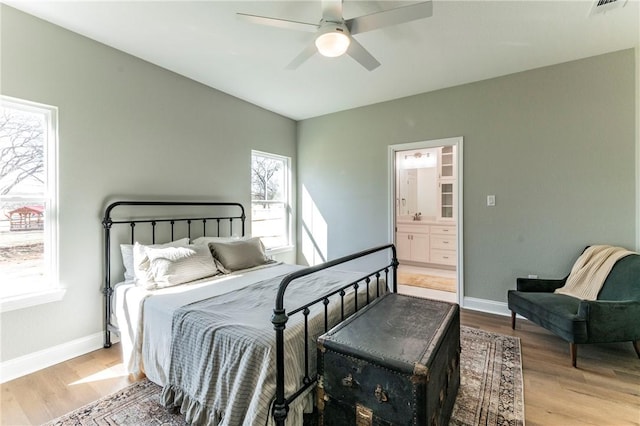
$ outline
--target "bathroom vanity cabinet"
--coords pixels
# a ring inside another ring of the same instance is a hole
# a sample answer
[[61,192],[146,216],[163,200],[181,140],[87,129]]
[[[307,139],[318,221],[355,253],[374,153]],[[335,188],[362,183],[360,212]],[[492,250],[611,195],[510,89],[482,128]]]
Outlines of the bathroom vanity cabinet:
[[400,261],[406,261],[439,265],[456,266],[456,228],[454,224],[443,224],[435,222],[423,221],[414,221],[405,223],[398,223],[396,229],[396,240],[397,256]]

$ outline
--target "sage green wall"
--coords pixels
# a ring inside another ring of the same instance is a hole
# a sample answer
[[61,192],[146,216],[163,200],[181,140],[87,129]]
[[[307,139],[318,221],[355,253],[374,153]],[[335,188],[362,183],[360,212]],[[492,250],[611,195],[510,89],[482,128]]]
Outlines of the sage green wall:
[[[372,245],[386,243],[389,236],[388,145],[459,136],[464,137],[464,264],[465,296],[505,303],[507,289],[514,288],[516,277],[535,273],[542,277],[560,277],[567,273],[576,257],[587,244],[608,243],[634,248],[636,231],[635,146],[636,142],[635,51],[631,49],[419,95],[302,121],[298,126],[298,191],[306,191],[326,224],[327,255],[329,259]],[[496,194],[496,207],[486,207],[487,194]],[[299,193],[299,211],[304,211],[304,198]],[[301,222],[300,237],[304,236],[306,224]],[[305,260],[299,243],[299,260]]]
[[296,125],[294,121],[257,107],[131,56],[3,5],[1,9],[1,93],[6,95],[52,105],[59,107],[59,196],[60,276],[62,285],[68,288],[65,300],[1,314],[1,361],[7,360],[97,333],[102,329],[102,231],[100,221],[106,202],[115,198],[234,200],[250,205],[250,150],[255,149],[295,157]]

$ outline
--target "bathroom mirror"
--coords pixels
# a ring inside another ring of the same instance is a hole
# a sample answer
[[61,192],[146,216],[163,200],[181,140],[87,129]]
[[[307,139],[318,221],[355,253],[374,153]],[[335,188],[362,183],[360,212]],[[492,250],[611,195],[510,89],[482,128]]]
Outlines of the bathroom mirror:
[[438,170],[437,165],[438,149],[420,149],[396,152],[396,181],[397,185],[396,192],[396,216],[400,219],[406,219],[411,220],[418,212],[423,219],[436,218],[437,210]]

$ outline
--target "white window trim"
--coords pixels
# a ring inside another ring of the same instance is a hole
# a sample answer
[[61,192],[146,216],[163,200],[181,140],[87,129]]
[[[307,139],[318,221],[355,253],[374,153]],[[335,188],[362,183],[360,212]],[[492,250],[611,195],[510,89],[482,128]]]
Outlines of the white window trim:
[[[46,209],[45,222],[46,238],[50,243],[45,245],[45,250],[51,250],[44,255],[47,262],[46,268],[48,272],[47,282],[41,288],[25,293],[17,294],[5,297],[0,297],[0,313],[11,311],[62,300],[67,290],[59,284],[59,264],[58,259],[59,251],[58,226],[58,107],[39,103],[3,95],[0,95],[0,102],[19,109],[44,113],[48,116],[47,123],[47,140],[44,145],[46,162],[48,204]],[[48,167],[53,163],[56,167]]]
[[0,313],[2,313],[25,308],[62,300],[67,290],[63,288],[48,288],[48,289],[35,292],[2,298],[0,301]]
[[270,249],[266,249],[265,252],[268,256],[291,252],[296,247],[290,244],[288,245],[274,248]]
[[[275,159],[276,160],[284,161],[286,168],[285,176],[284,203],[286,207],[286,211],[287,243],[282,246],[270,248],[265,250],[266,254],[270,256],[293,251],[295,247],[293,243],[293,231],[292,208],[292,181],[291,158],[286,156],[266,152],[257,150],[251,150],[251,156],[256,155]],[[252,209],[254,201],[251,197],[250,203]],[[252,216],[251,221],[253,226],[253,218]],[[256,203],[261,200],[255,200]]]

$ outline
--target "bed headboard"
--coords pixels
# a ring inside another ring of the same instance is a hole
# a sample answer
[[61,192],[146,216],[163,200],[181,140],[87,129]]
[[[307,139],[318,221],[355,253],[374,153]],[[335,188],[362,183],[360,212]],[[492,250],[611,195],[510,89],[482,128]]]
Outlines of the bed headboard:
[[201,236],[244,236],[246,216],[243,204],[232,202],[168,201],[117,201],[107,205],[102,222],[104,230],[104,286],[102,292],[105,298],[105,338],[104,347],[111,347],[110,332],[117,329],[110,324],[112,289],[112,274],[120,265],[120,244],[132,244],[136,241],[151,244],[172,241],[176,239],[187,237],[191,239]]

